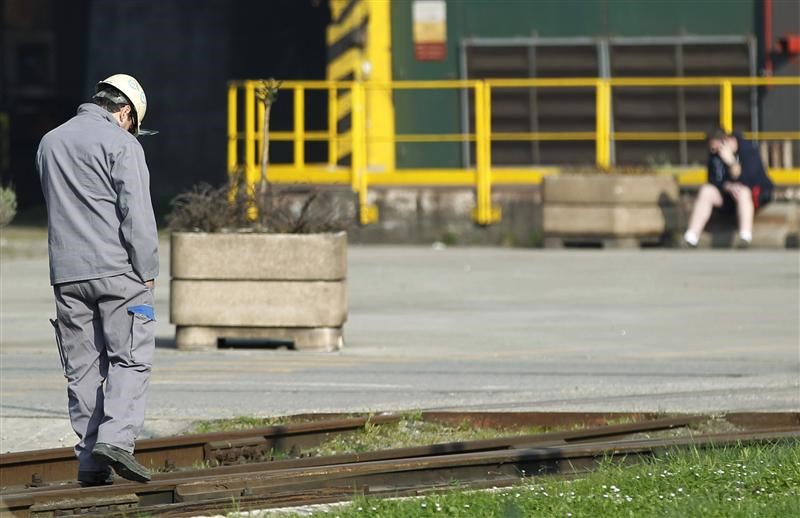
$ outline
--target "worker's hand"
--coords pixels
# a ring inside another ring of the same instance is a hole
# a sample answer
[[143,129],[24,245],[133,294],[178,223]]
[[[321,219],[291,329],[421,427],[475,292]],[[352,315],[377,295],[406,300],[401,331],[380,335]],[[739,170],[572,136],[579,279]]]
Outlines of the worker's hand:
[[720,158],[726,165],[731,166],[736,162],[735,155],[734,151],[728,143],[722,141],[717,149],[717,153]]
[[154,291],[155,283],[154,279],[150,279],[152,280],[145,281],[145,285],[150,291]]

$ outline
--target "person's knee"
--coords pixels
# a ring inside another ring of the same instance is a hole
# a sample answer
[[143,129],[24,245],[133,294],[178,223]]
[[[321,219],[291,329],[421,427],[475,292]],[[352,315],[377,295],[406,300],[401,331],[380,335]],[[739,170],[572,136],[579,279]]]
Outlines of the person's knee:
[[706,202],[712,203],[716,200],[721,196],[718,189],[714,185],[706,184],[701,187],[698,193],[698,200]]
[[737,206],[744,208],[742,209],[752,208],[754,204],[750,188],[741,185],[738,195],[735,199]]

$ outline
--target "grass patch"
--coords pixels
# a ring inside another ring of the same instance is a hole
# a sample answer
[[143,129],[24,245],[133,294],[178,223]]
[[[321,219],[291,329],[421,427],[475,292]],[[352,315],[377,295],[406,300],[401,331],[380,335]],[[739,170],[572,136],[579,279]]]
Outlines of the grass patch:
[[[441,516],[464,517],[486,517],[573,516],[605,517],[630,516],[777,517],[800,516],[800,443],[795,441],[776,444],[703,450],[674,450],[665,455],[634,466],[626,466],[606,461],[598,471],[576,480],[561,480],[542,478],[528,479],[513,487],[486,491],[455,490],[418,498],[387,500],[358,497],[350,505],[316,512],[312,516],[336,516],[343,518],[370,516],[391,518]],[[296,513],[281,516],[301,516]]]
[[[466,421],[456,425],[424,421],[420,411],[403,413],[397,423],[373,424],[368,421],[360,430],[352,433],[336,434],[318,446],[301,452],[305,456],[316,456],[355,453],[387,449],[428,445],[440,443],[475,440],[524,435],[540,434],[559,429],[550,427],[528,427],[508,429],[498,428],[482,428]],[[303,422],[308,422],[308,419],[283,417],[269,418],[243,416],[229,419],[202,421],[196,423],[186,432],[190,434],[237,431]],[[370,417],[363,414],[354,414],[345,417]],[[582,427],[570,427],[576,429]]]
[[228,419],[209,420],[199,421],[193,424],[185,433],[188,434],[200,434],[222,432],[240,431],[273,426],[290,424],[292,420],[287,418],[273,417],[266,418],[251,416],[241,416]]
[[455,425],[424,421],[421,412],[403,413],[399,422],[377,425],[367,423],[359,433],[335,436],[307,453],[320,456],[350,453],[357,453],[387,449],[429,445],[440,443],[476,440],[543,433],[551,430],[543,427],[531,427],[510,429],[480,428],[471,423],[465,422]]

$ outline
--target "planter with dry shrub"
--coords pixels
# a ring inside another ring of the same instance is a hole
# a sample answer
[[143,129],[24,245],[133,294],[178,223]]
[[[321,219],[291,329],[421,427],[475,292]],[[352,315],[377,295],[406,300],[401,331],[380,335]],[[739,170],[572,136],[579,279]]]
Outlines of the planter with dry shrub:
[[213,189],[203,185],[179,196],[172,202],[173,210],[168,219],[172,230],[170,316],[176,327],[176,345],[178,349],[204,349],[217,347],[220,340],[245,338],[292,342],[295,349],[333,351],[343,346],[343,326],[347,317],[346,273],[347,267],[347,236],[344,231],[353,220],[353,208],[349,203],[339,203],[333,193],[291,189],[277,192],[270,186],[266,192],[232,194],[230,188]]
[[354,220],[353,204],[339,203],[333,192],[293,188],[278,189],[268,181],[270,110],[277,98],[281,82],[270,79],[257,86],[256,95],[264,109],[264,118],[260,180],[254,185],[243,182],[243,170],[232,177],[230,185],[216,189],[202,185],[175,198],[168,219],[171,231],[171,287],[170,308],[171,322],[176,324],[176,345],[178,349],[213,349],[226,337],[288,341],[297,349],[335,351],[343,345],[343,326],[347,316],[346,278],[347,262],[347,239],[345,231]]

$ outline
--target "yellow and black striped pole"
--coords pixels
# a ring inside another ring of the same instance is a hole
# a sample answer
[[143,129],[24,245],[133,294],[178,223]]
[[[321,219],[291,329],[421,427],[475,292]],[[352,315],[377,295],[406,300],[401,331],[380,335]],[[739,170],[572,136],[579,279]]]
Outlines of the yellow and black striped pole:
[[368,204],[369,175],[373,172],[395,172],[395,144],[394,109],[392,93],[391,48],[391,3],[385,0],[331,0],[332,19],[327,32],[328,58],[327,78],[331,81],[350,83],[350,86],[337,89],[329,94],[329,164],[352,167],[352,187],[359,195],[359,219],[363,225],[377,220],[377,208]]
[[[327,79],[332,81],[357,82],[364,84],[366,109],[364,114],[371,139],[366,142],[366,165],[373,170],[392,172],[395,166],[394,133],[394,111],[391,87],[392,76],[391,41],[391,3],[386,0],[331,0],[332,19],[327,32],[328,60]],[[352,164],[352,141],[347,137],[352,131],[353,92],[351,88],[338,89],[334,102],[328,103],[332,112],[329,121],[336,120],[337,144],[331,148],[336,154],[335,163],[342,165]]]

